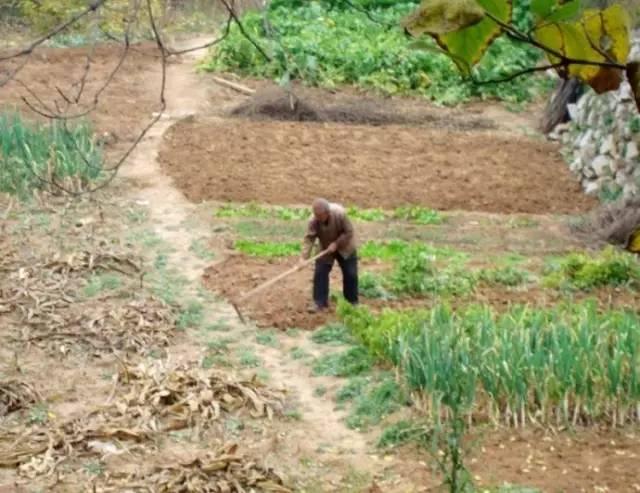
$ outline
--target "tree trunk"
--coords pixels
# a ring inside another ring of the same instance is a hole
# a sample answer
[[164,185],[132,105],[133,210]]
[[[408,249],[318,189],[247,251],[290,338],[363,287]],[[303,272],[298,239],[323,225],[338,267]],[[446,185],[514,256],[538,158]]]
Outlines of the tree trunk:
[[568,104],[576,102],[583,93],[583,88],[582,84],[579,80],[571,78],[567,80],[560,79],[559,83],[548,101],[541,123],[541,130],[545,133],[551,132],[555,126],[570,119],[567,107]]

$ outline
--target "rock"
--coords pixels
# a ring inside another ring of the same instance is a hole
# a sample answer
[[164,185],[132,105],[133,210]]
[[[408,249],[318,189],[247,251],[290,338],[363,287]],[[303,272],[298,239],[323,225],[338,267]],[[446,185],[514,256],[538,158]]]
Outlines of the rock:
[[604,155],[600,155],[595,158],[591,164],[591,167],[597,177],[603,176],[606,173],[611,173],[611,158]]
[[583,184],[584,189],[586,194],[589,195],[593,195],[597,194],[600,188],[600,184],[597,181],[593,180],[594,181],[590,181],[585,185]]
[[631,141],[626,144],[625,159],[629,161],[636,160],[640,154],[637,143],[635,141]]
[[590,162],[596,157],[597,153],[597,149],[595,143],[590,142],[581,147],[579,154],[580,157],[583,162]]
[[605,137],[600,148],[600,154],[613,156],[616,151],[616,145],[613,134],[609,134],[609,135]]
[[633,177],[628,175],[626,172],[621,172],[616,173],[615,179],[615,183],[621,187],[623,187],[628,184],[630,183],[634,183]]
[[569,166],[570,170],[574,173],[579,173],[582,169],[584,167],[583,162],[580,157],[576,157],[571,163]]
[[623,194],[624,198],[628,198],[635,197],[638,193],[638,188],[636,184],[637,183],[626,183],[623,187]]
[[574,121],[578,119],[578,112],[577,105],[573,103],[571,103],[567,105],[567,110],[572,121],[573,119]]
[[594,142],[594,134],[593,130],[589,129],[581,136],[578,136],[577,140],[576,138],[576,147],[581,149],[582,148]]

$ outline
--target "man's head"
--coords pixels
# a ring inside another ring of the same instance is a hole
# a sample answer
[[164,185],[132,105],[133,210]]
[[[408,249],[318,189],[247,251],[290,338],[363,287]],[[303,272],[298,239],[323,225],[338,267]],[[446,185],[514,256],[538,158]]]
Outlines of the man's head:
[[330,207],[329,203],[326,199],[318,198],[313,201],[312,207],[314,216],[318,221],[322,222],[326,222],[329,217]]

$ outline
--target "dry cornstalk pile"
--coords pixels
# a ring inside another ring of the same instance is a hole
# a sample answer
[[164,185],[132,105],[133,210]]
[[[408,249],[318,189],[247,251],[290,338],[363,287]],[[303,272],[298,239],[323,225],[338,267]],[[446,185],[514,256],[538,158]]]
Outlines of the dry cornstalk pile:
[[176,324],[171,309],[159,301],[150,297],[142,298],[123,304],[103,304],[98,300],[77,300],[76,293],[85,282],[87,275],[95,272],[114,271],[130,276],[139,272],[139,268],[131,258],[103,252],[93,253],[82,251],[65,257],[57,256],[44,261],[27,263],[18,260],[16,255],[3,257],[0,261],[0,270],[7,273],[0,281],[0,313],[12,313],[15,317],[14,324],[17,341],[44,347],[51,352],[66,354],[71,348],[80,345],[96,354],[117,350],[143,353],[159,346],[166,346]]
[[139,428],[155,431],[163,431],[179,429],[190,426],[207,427],[208,423],[218,419],[222,413],[233,413],[247,409],[253,418],[267,417],[271,419],[274,414],[282,412],[283,393],[269,389],[256,380],[248,381],[235,381],[227,375],[216,371],[190,367],[180,367],[168,372],[158,362],[152,366],[141,364],[135,368],[122,370],[118,377],[129,384],[128,392],[114,402],[117,418],[136,423]]
[[27,383],[19,380],[11,380],[0,382],[0,417],[4,417],[11,413],[28,407],[42,400],[37,391]]
[[[11,429],[0,429],[0,467],[19,467],[20,474],[29,478],[53,474],[60,462],[81,457],[130,452],[137,442],[142,449],[159,433],[195,426],[201,429],[207,427],[224,413],[239,413],[246,409],[253,417],[271,417],[282,410],[283,393],[271,390],[254,381],[236,381],[216,371],[182,367],[171,370],[164,369],[159,362],[148,366],[141,364],[136,367],[125,366],[118,377],[115,397],[104,407],[93,411],[82,418],[60,423],[50,422],[41,426],[17,426]],[[230,461],[227,471],[232,471],[232,475],[243,473],[238,461]],[[191,491],[245,491],[241,489],[197,489]],[[188,491],[188,490],[159,490],[158,491]],[[204,473],[195,471],[194,477]],[[163,477],[158,473],[158,481]]]
[[205,454],[187,462],[156,467],[149,471],[140,473],[111,475],[102,485],[96,485],[94,491],[104,493],[127,491],[138,491],[158,493],[234,493],[264,492],[275,493],[289,493],[293,491],[284,486],[283,479],[272,470],[264,467],[238,453],[238,446],[234,444],[226,444],[215,452]]

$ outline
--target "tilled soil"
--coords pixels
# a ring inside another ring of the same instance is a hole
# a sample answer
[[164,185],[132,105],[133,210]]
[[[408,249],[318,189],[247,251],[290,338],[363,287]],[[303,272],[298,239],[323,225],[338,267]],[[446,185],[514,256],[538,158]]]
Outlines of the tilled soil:
[[575,213],[592,209],[596,200],[584,195],[579,184],[570,174],[553,144],[487,132],[451,132],[412,126],[391,125],[379,127],[325,123],[218,120],[204,118],[181,121],[168,131],[159,158],[164,169],[190,200],[252,201],[276,204],[307,203],[312,197],[320,195],[344,203],[367,207],[391,208],[408,204],[417,204],[441,210],[462,210],[513,213]]
[[[308,313],[307,309],[312,303],[311,297],[313,265],[284,279],[270,288],[241,303],[239,308],[245,318],[250,318],[258,327],[285,329],[290,328],[313,329],[337,320],[334,304],[324,313]],[[637,305],[637,293],[621,288],[603,288],[587,293],[576,293],[572,295],[558,291],[544,289],[538,286],[515,288],[480,283],[472,293],[446,301],[454,307],[463,307],[475,303],[488,304],[498,311],[504,311],[514,304],[526,304],[537,307],[551,307],[563,302],[593,299],[600,309],[625,308]],[[235,300],[255,287],[292,267],[297,261],[296,257],[281,259],[266,259],[241,255],[234,255],[206,269],[203,278],[208,288],[227,299]],[[396,309],[427,308],[439,300],[435,297],[427,296],[421,298],[405,298],[393,300],[375,300],[362,298],[361,303],[375,311],[386,307]],[[340,294],[342,287],[342,279],[339,266],[335,263],[331,276],[331,291]],[[382,270],[382,264],[360,262],[359,272]]]

